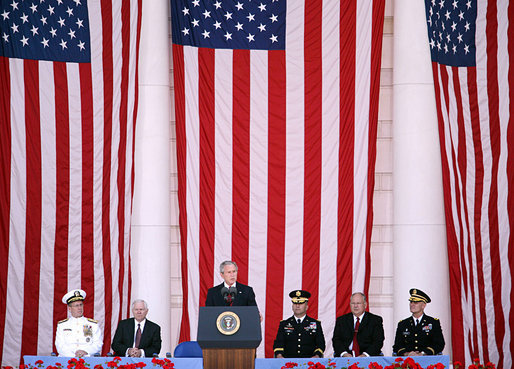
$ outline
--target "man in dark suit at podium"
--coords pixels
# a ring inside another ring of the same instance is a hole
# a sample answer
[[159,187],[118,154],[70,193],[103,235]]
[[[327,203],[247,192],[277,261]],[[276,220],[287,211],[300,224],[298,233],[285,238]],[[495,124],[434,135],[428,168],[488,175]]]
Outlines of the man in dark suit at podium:
[[334,350],[334,357],[342,356],[346,357],[359,356],[376,356],[380,355],[384,340],[383,319],[379,316],[365,311],[367,304],[364,293],[357,292],[351,295],[350,304],[351,312],[337,318],[332,341]]
[[236,263],[232,261],[225,261],[220,264],[220,274],[224,280],[224,282],[208,290],[205,306],[257,306],[253,288],[237,282],[237,276],[238,268]]
[[119,322],[111,346],[117,356],[142,357],[151,357],[155,354],[159,354],[161,349],[161,333],[160,326],[146,319],[148,311],[147,303],[143,300],[135,300],[132,305],[133,318],[126,319]]
[[321,322],[306,315],[308,307],[308,300],[311,295],[308,291],[300,290],[294,290],[289,295],[292,301],[292,308],[294,315],[288,319],[281,321],[278,330],[276,338],[273,346],[275,357],[280,358],[288,358],[293,357],[297,358],[322,357],[325,349],[325,341],[322,329]]

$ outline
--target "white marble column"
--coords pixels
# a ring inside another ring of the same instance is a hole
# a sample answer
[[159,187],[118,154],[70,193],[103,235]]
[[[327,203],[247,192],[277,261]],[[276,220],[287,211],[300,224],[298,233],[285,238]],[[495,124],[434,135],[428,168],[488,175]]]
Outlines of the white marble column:
[[408,297],[410,288],[419,288],[428,294],[433,301],[425,309],[426,314],[440,318],[446,342],[445,353],[449,353],[451,345],[449,279],[442,182],[441,161],[434,90],[426,23],[424,0],[394,0],[394,71],[393,94],[393,178],[394,257],[393,298],[395,326],[399,320],[410,316]]
[[170,155],[175,154],[170,151],[170,76],[169,71],[170,59],[169,20],[170,12],[168,0],[143,1],[139,67],[139,103],[135,147],[135,186],[132,222],[132,297],[145,299],[149,305],[148,318],[161,326],[162,342],[161,356],[171,349],[170,239]]

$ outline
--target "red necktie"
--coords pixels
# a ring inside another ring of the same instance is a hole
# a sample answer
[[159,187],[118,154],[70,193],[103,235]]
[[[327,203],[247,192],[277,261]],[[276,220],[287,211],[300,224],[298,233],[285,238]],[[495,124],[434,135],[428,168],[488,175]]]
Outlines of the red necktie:
[[136,332],[135,345],[136,348],[139,348],[139,346],[141,338],[141,334],[140,323],[138,323],[138,328]]
[[[231,293],[230,292],[227,296],[227,306],[232,306],[233,302],[233,298]],[[229,286],[229,291],[232,287],[233,286]]]
[[357,335],[360,323],[359,318],[360,317],[357,317],[357,321],[354,328],[353,343],[353,349],[355,356],[356,357],[360,355],[360,351],[357,339]]

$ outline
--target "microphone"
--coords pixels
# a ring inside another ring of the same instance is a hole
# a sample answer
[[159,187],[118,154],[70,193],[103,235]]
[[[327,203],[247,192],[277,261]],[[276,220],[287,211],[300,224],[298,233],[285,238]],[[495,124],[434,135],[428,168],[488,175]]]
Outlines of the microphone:
[[221,294],[223,297],[225,301],[226,302],[227,302],[229,293],[229,289],[227,287],[223,287],[221,290]]
[[237,288],[234,286],[233,286],[228,289],[228,293],[231,295],[232,299],[232,301],[235,297],[237,293]]

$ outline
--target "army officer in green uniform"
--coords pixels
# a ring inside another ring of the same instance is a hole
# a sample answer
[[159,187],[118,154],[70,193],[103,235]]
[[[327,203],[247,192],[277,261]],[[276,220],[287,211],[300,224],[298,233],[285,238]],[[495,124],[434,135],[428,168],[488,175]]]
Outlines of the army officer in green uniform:
[[322,329],[321,322],[306,315],[308,307],[308,300],[312,294],[303,290],[295,290],[290,293],[292,304],[293,316],[280,322],[276,338],[273,345],[275,357],[280,358],[291,358],[289,357],[303,358],[316,357],[321,358],[325,349],[325,341]]
[[439,320],[425,314],[424,311],[426,304],[431,302],[430,296],[418,289],[410,289],[410,309],[412,316],[403,320],[398,323],[393,350],[393,354],[401,356],[435,355],[441,353],[445,345],[441,327]]

